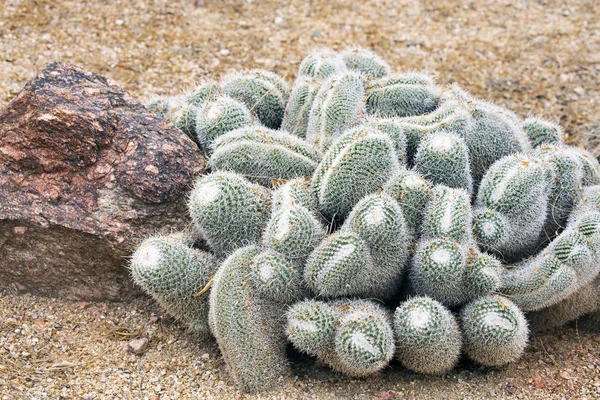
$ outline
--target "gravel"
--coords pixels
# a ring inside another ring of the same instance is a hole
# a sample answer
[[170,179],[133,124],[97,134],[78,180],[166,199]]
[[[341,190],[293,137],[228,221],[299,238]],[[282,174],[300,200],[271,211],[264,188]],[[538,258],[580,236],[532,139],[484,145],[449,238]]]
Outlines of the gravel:
[[[409,372],[396,363],[382,373],[367,379],[348,378],[332,372],[319,362],[290,350],[294,376],[285,386],[258,396],[247,396],[237,391],[227,372],[217,347],[212,340],[203,341],[189,333],[162,312],[151,300],[143,298],[130,303],[86,303],[6,293],[1,296],[0,323],[0,399],[190,399],[194,398],[211,399],[300,399],[368,399],[387,398],[406,399],[557,398],[600,398],[600,334],[581,331],[575,325],[533,336],[527,352],[520,361],[504,368],[484,368],[463,360],[455,371],[439,377],[428,377]],[[131,352],[132,342],[145,343],[136,355]]]
[[[179,2],[164,0],[125,0],[103,1],[3,0],[0,15],[0,107],[8,103],[41,68],[54,59],[74,63],[114,79],[141,100],[152,94],[174,94],[207,77],[218,78],[239,68],[263,68],[284,75],[290,83],[302,58],[314,47],[328,46],[338,50],[354,44],[374,49],[398,71],[418,70],[433,74],[441,84],[456,82],[476,95],[508,107],[524,117],[532,114],[561,123],[572,140],[578,140],[599,118],[600,95],[600,3],[596,1],[464,1],[424,2],[417,0],[387,1],[349,1],[187,0]],[[533,336],[523,360],[502,369],[481,368],[464,360],[454,372],[437,378],[414,375],[395,364],[376,377],[360,380],[339,376],[314,360],[289,350],[295,376],[286,386],[259,396],[246,396],[235,390],[214,341],[202,342],[164,315],[149,298],[127,303],[82,303],[17,294],[4,290],[0,312],[0,399],[184,399],[191,398],[214,399],[271,398],[363,399],[600,398],[600,334],[580,331],[576,325]]]

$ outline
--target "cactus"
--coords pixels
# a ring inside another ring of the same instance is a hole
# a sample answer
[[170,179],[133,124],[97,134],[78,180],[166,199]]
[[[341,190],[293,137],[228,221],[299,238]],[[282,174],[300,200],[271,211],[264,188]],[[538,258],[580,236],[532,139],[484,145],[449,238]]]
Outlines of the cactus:
[[362,300],[344,300],[328,303],[311,300],[306,300],[292,306],[287,315],[287,328],[288,338],[297,349],[316,356],[335,370],[354,376],[365,376],[375,373],[389,364],[395,350],[392,327],[389,322],[389,315],[387,311],[373,302]]
[[251,272],[252,282],[257,292],[262,298],[276,302],[283,303],[290,303],[296,301],[302,296],[300,270],[299,266],[294,263],[287,260],[284,255],[280,254],[273,250],[264,250],[253,258]]
[[212,251],[219,257],[225,257],[239,247],[259,242],[261,233],[268,219],[270,207],[270,192],[262,186],[252,184],[242,177],[234,174],[225,172],[202,176],[196,181],[188,201],[188,209],[191,217],[198,230],[206,240]]
[[467,258],[464,280],[465,288],[469,298],[474,299],[496,292],[502,287],[504,276],[504,269],[500,261],[493,256],[485,253],[481,253],[473,249],[469,249],[469,254]]
[[470,113],[474,122],[472,129],[467,130],[463,138],[468,146],[471,157],[471,166],[474,182],[478,183],[489,168],[498,160],[506,156],[517,153],[529,151],[531,147],[527,136],[521,127],[521,123],[514,113],[502,108],[480,100],[474,99],[457,85],[453,85],[441,96],[441,101],[447,101],[456,102]]
[[432,191],[432,186],[430,182],[425,179],[419,174],[413,171],[404,169],[400,169],[397,173],[392,176],[384,185],[383,190],[398,202],[403,211],[404,216],[406,220],[408,229],[410,234],[415,237],[420,233],[421,225],[425,207],[428,201]]
[[562,128],[554,123],[535,118],[528,118],[523,122],[522,127],[523,130],[529,139],[533,147],[541,147],[549,145],[554,146],[559,146],[564,144]]
[[404,165],[407,163],[407,137],[401,124],[395,118],[371,118],[366,119],[364,123],[360,126],[370,129],[375,129],[388,136],[393,143],[399,164]]
[[360,278],[365,275],[362,271],[372,271],[374,267],[366,243],[353,233],[344,235],[338,232],[324,240],[311,254],[305,267],[304,278],[307,284],[317,295],[330,297],[363,294],[359,292],[362,285]]
[[600,275],[591,283],[581,288],[581,289],[565,299],[549,307],[538,311],[527,313],[527,320],[529,321],[532,331],[538,331],[557,327],[578,319],[583,316],[595,312],[600,311]]
[[347,296],[360,296],[386,299],[397,293],[408,254],[408,249],[411,239],[401,208],[395,200],[386,194],[373,194],[365,197],[354,207],[340,231],[325,239],[313,252],[308,259],[305,270],[305,281],[312,290],[319,295],[332,297]]
[[597,117],[597,122],[590,127],[585,135],[584,139],[584,143],[586,143],[586,148],[590,149],[590,153],[596,158],[600,158],[600,121]]
[[251,70],[244,73],[236,73],[226,78],[222,84],[222,89],[223,93],[243,103],[258,120],[268,128],[279,129],[281,125],[290,90],[288,84],[280,77],[270,72],[261,70]]
[[216,259],[211,255],[205,252],[191,248],[184,237],[180,235],[173,234],[168,236],[157,236],[146,239],[137,249],[131,258],[130,269],[134,282],[155,299],[168,313],[188,326],[192,330],[205,337],[209,335],[208,320],[208,295],[196,296],[208,283],[217,266]]
[[275,213],[284,207],[293,206],[301,206],[314,213],[316,213],[318,208],[317,201],[311,187],[310,178],[299,178],[297,179],[290,180],[273,191],[272,208],[273,213]]
[[317,80],[324,80],[336,74],[347,71],[347,68],[344,61],[340,55],[328,49],[322,49],[313,52],[306,57],[300,64],[298,72],[298,77],[303,78],[313,78]]
[[192,105],[196,106],[200,106],[208,101],[217,99],[221,94],[221,89],[218,83],[214,81],[207,80],[197,85],[193,90],[186,94],[186,102]]
[[318,352],[333,348],[335,343],[335,337],[336,321],[339,316],[339,310],[335,307],[331,306],[325,302],[308,299],[297,303],[292,306],[287,313],[287,334],[290,341],[297,349],[311,355],[316,355]]
[[290,373],[285,351],[285,340],[284,331],[285,319],[281,306],[260,296],[252,282],[254,259],[261,253],[257,246],[247,246],[239,249],[228,257],[220,267],[215,275],[210,295],[209,323],[232,377],[242,390],[249,392],[262,391],[276,385],[279,381]]
[[411,283],[416,293],[430,296],[435,299],[449,305],[458,305],[500,289],[502,271],[500,262],[490,255],[481,254],[473,241],[472,216],[468,195],[466,191],[438,185],[434,188],[425,212],[422,228],[421,240],[418,245],[410,274]]
[[196,138],[206,152],[208,153],[212,151],[212,145],[215,139],[233,130],[251,125],[252,121],[250,113],[244,104],[238,101],[228,97],[223,96],[215,99],[211,99],[199,106],[199,111],[196,118],[195,129]]
[[462,304],[465,300],[463,280],[467,260],[468,250],[453,241],[439,238],[420,241],[417,248],[410,276],[411,283],[418,294],[427,294],[434,298],[447,304],[453,305]]
[[476,300],[464,307],[461,313],[461,329],[465,353],[473,360],[483,365],[490,366],[500,366],[517,360],[522,354],[527,344],[529,331],[527,322],[522,312],[510,300],[501,296],[493,295]]
[[179,95],[181,96],[156,96],[149,101],[147,105],[148,110],[169,121],[193,140],[196,141],[196,134],[195,130],[196,118],[199,109],[194,105],[187,102],[185,96]]
[[306,138],[311,107],[320,88],[320,84],[311,78],[299,78],[295,82],[290,95],[290,98],[286,106],[282,124],[282,129],[292,134],[301,138]]
[[[386,63],[365,49],[342,51],[318,50],[302,61],[292,91],[280,77],[258,69],[228,76],[222,83],[205,81],[189,94],[155,98],[148,107],[189,132],[191,115],[200,149],[210,158],[211,173],[197,179],[188,201],[189,214],[208,251],[194,249],[195,242],[185,234],[154,237],[143,243],[130,261],[136,283],[154,297],[165,310],[196,331],[206,334],[207,322],[240,389],[255,392],[274,386],[289,373],[285,351],[285,334],[295,348],[314,356],[333,369],[352,376],[366,376],[384,369],[394,355],[407,368],[423,374],[444,374],[453,368],[462,353],[481,365],[500,366],[520,358],[527,343],[528,327],[522,312],[526,312],[537,327],[560,324],[586,313],[598,318],[598,283],[600,279],[600,167],[593,154],[566,144],[560,126],[537,118],[524,119],[501,107],[475,98],[455,84],[440,90],[429,76],[417,73],[392,73]],[[397,306],[393,321],[385,306]]]
[[470,241],[471,237],[470,228],[472,224],[472,219],[469,194],[464,190],[460,189],[455,189],[442,185],[437,185],[432,189],[431,197],[426,207],[424,219],[422,226],[422,233],[421,237],[426,239],[438,237],[460,242]]
[[372,82],[366,87],[366,96],[367,94],[366,106],[367,112],[372,115],[388,117],[405,117],[425,114],[434,111],[438,104],[438,95],[437,90],[429,77],[414,73],[412,74],[391,75]]
[[443,131],[439,131],[423,138],[416,154],[414,162],[416,171],[420,173],[424,178],[435,184],[440,184],[455,188],[466,189],[471,194],[473,186],[469,161],[468,149],[463,139],[455,134],[449,133]]
[[475,127],[475,121],[468,111],[456,101],[446,101],[440,104],[438,108],[431,112],[420,116],[407,117],[396,119],[403,127],[407,136],[407,154],[409,164],[412,164],[422,139],[427,136],[440,132],[445,132],[453,134],[465,139]]
[[387,180],[399,170],[398,158],[393,143],[388,136],[376,130],[362,127],[350,130],[335,141],[315,171],[312,183],[319,205],[321,213],[327,218],[344,218],[361,198],[380,189]]
[[467,191],[456,189],[452,189],[441,185],[435,187],[425,210],[422,226],[421,239],[417,246],[412,268],[410,272],[410,281],[416,293],[430,296],[435,299],[451,305],[461,304],[468,299],[468,295],[465,291],[464,278],[469,250],[466,244],[470,239],[471,214]]
[[364,48],[352,48],[354,49],[349,49],[341,53],[342,58],[347,67],[351,70],[357,71],[367,77],[379,79],[389,74],[391,69],[389,65],[380,57],[374,53]]
[[552,183],[553,176],[552,171],[546,164],[527,156],[521,155],[512,155],[503,158],[492,165],[481,183],[476,204],[476,211],[474,216],[475,224],[481,227],[475,231],[485,236],[476,236],[479,243],[487,250],[497,254],[505,260],[517,260],[534,252],[539,243],[539,238],[545,223],[548,203],[548,193]]
[[314,248],[325,238],[325,230],[320,221],[311,210],[298,204],[291,204],[282,207],[272,214],[265,231],[263,235],[263,244],[268,247],[280,252],[291,260],[305,261]]
[[403,366],[413,371],[426,374],[438,374],[446,372],[454,367],[459,358],[462,342],[458,325],[453,315],[440,303],[428,297],[415,297],[401,304],[395,311],[393,321],[393,327],[396,340],[396,358],[401,362]]
[[573,153],[578,159],[582,163],[583,173],[583,180],[582,182],[583,186],[592,186],[600,184],[600,168],[598,160],[589,152],[585,150],[577,148],[572,148]]
[[581,195],[581,191],[583,180],[583,166],[577,154],[572,148],[564,146],[557,147],[555,146],[548,145],[540,147],[536,152],[535,156],[544,162],[548,163],[553,172],[554,178],[548,200],[548,211],[545,224],[542,235],[542,242],[554,238],[565,225],[567,219]]
[[264,181],[269,182],[273,180],[285,180],[312,175],[321,159],[321,154],[314,150],[310,145],[299,138],[280,131],[274,131],[267,128],[255,127],[239,128],[220,137],[214,142],[214,149],[210,162],[211,166],[218,171],[226,171],[235,172],[252,180]]
[[324,151],[328,149],[334,139],[341,135],[346,130],[359,122],[365,113],[364,95],[365,97],[363,78],[357,73],[348,72],[335,75],[328,80],[322,83],[311,107],[307,128],[306,137],[307,141],[315,144],[320,150]]
[[327,357],[330,365],[335,369],[352,376],[364,376],[372,374],[387,366],[392,358],[395,350],[392,327],[389,322],[389,316],[386,310],[374,303],[364,301],[355,301],[343,307],[351,308],[340,317],[335,337],[335,357]]
[[514,266],[506,274],[501,292],[507,295],[522,309],[526,311],[535,311],[551,306],[565,299],[592,281],[600,272],[600,186],[590,186],[583,191],[582,200],[571,215],[565,230],[558,236],[540,253],[535,257]]

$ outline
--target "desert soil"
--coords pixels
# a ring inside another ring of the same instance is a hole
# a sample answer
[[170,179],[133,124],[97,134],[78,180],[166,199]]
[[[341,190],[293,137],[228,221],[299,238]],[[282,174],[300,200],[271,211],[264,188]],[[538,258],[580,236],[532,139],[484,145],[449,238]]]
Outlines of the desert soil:
[[[589,128],[600,118],[600,3],[596,1],[517,1],[495,0],[427,2],[418,0],[374,1],[314,0],[310,1],[222,0],[121,0],[105,1],[3,0],[0,9],[0,106],[6,105],[45,64],[57,60],[78,64],[115,80],[141,100],[153,94],[176,93],[207,77],[218,78],[239,68],[262,68],[279,73],[292,82],[298,64],[311,48],[328,46],[338,50],[354,44],[374,49],[398,71],[418,70],[433,74],[441,85],[456,82],[474,94],[510,108],[524,117],[534,114],[560,123],[572,140],[581,140]],[[471,399],[494,398],[600,398],[600,334],[584,332],[575,325],[533,336],[523,360],[502,369],[481,368],[465,361],[453,372],[441,377],[421,377],[394,365],[373,379],[357,380],[337,375],[311,359],[291,353],[295,377],[284,386],[260,396],[245,396],[235,390],[214,342],[200,342],[165,315],[147,298],[131,303],[83,303],[14,294],[9,287],[0,294],[0,393],[1,399],[111,399],[242,398]],[[126,345],[134,339],[147,346],[134,355]]]

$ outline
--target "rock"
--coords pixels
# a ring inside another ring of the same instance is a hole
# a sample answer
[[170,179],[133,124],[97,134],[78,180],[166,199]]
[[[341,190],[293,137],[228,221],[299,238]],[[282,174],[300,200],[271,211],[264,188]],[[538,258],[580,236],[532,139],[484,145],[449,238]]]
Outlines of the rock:
[[127,347],[127,351],[131,352],[131,353],[139,355],[144,353],[148,347],[149,341],[147,338],[140,338],[138,339],[134,339],[128,342]]
[[10,286],[22,291],[79,300],[124,300],[140,293],[130,281],[125,264],[134,247],[145,237],[158,232],[169,232],[189,226],[185,205],[185,194],[196,176],[206,170],[206,162],[196,145],[182,132],[169,123],[151,114],[113,81],[75,66],[56,62],[49,65],[16,96],[0,114],[0,286]]

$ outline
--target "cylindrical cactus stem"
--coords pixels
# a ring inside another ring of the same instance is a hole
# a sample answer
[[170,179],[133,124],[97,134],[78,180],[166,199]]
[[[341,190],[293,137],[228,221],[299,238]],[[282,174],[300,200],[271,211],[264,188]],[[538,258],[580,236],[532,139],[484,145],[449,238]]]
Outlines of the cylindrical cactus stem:
[[394,144],[387,135],[383,134],[377,130],[363,127],[350,130],[336,140],[315,171],[312,182],[313,188],[316,194],[321,213],[328,219],[337,218],[343,219],[357,202],[366,195],[378,191],[399,169],[399,165]]
[[197,114],[199,111],[197,106],[186,102],[186,98],[182,95],[176,96],[156,96],[150,100],[146,107],[152,112],[168,121],[181,130],[194,141],[196,141],[195,127]]
[[326,232],[319,219],[315,216],[313,212],[299,204],[291,204],[281,207],[272,214],[262,238],[264,246],[274,249],[287,257],[288,259],[300,262],[304,262],[306,259],[315,248],[325,237]]
[[366,91],[367,98],[366,103],[367,112],[372,115],[388,117],[405,117],[425,114],[434,110],[438,104],[438,92],[432,81],[422,74],[413,74],[389,75],[381,79],[369,82]]
[[234,99],[223,96],[214,99],[210,99],[200,105],[196,118],[195,133],[198,141],[207,153],[212,152],[212,143],[219,137],[236,129],[252,125],[252,119],[250,113],[244,104]]
[[542,242],[546,242],[552,240],[565,226],[567,219],[581,195],[583,176],[583,166],[577,154],[568,146],[561,146],[545,145],[535,150],[534,157],[548,163],[553,172],[554,178],[551,182],[551,189],[548,200],[548,213],[542,235]]
[[396,118],[375,118],[371,117],[366,119],[362,126],[368,129],[374,128],[388,136],[394,144],[394,146],[400,165],[406,165],[407,161],[407,139],[406,134],[402,125]]
[[423,138],[438,132],[445,132],[454,134],[464,139],[469,135],[471,130],[475,128],[475,121],[468,111],[461,107],[456,101],[442,103],[436,110],[424,115],[411,117],[399,118],[398,121],[403,127],[407,137],[407,158],[410,165],[414,165],[414,160],[420,144]]
[[348,129],[357,124],[365,115],[365,97],[363,77],[353,72],[347,72],[333,76],[322,84],[313,102],[309,115],[306,137],[307,141],[315,144],[320,150],[324,151],[328,149],[333,141]]
[[499,291],[503,283],[504,269],[500,260],[491,255],[485,253],[481,253],[471,247],[467,259],[465,277],[465,290],[469,299],[475,299]]
[[284,114],[286,104],[289,97],[289,86],[282,78],[270,72],[261,70],[251,70],[243,73],[236,73],[230,76],[226,77],[222,83],[222,89],[225,94],[244,103],[253,115],[265,126],[274,129],[280,128]]
[[600,186],[592,186],[585,189],[582,197],[582,201],[573,212],[565,230],[538,255],[506,271],[501,292],[507,295],[522,309],[526,311],[535,311],[551,306],[565,299],[589,283],[600,274]]
[[231,173],[215,173],[200,177],[196,182],[188,200],[188,208],[190,215],[198,230],[205,239],[213,252],[219,257],[226,256],[238,248],[249,244],[258,243],[262,232],[270,214],[270,191],[262,186],[250,183],[241,176]]
[[476,300],[465,306],[461,312],[461,328],[465,352],[469,358],[483,365],[490,366],[500,366],[518,360],[523,353],[528,341],[528,324],[521,310],[508,299],[497,295],[493,295]]
[[273,250],[265,249],[253,258],[252,271],[251,275],[253,284],[260,296],[264,298],[275,302],[287,304],[299,300],[302,296],[302,282],[300,265],[288,260],[285,256]]
[[388,299],[396,293],[400,285],[405,264],[408,258],[408,251],[412,241],[401,207],[392,197],[384,193],[377,193],[363,198],[353,209],[341,229],[342,233],[356,233],[367,245],[372,262],[370,270],[365,267],[357,277],[353,285],[359,293],[376,295],[380,299]]
[[377,304],[367,300],[341,300],[328,303],[314,300],[305,300],[292,306],[287,315],[287,330],[288,338],[296,348],[309,354],[314,355],[333,369],[348,375],[360,377],[370,375],[382,369],[388,365],[393,356],[395,347],[392,328],[388,311]]
[[333,348],[335,344],[335,336],[336,322],[339,318],[340,311],[335,307],[331,306],[325,302],[312,299],[307,299],[293,305],[287,312],[287,336],[291,343],[299,350],[311,355],[317,356],[321,350],[322,351]]
[[577,148],[571,148],[574,155],[578,158],[581,163],[583,171],[583,176],[582,183],[584,187],[591,186],[600,185],[600,166],[598,160],[588,151],[583,149]]
[[217,99],[221,94],[221,89],[219,84],[215,81],[207,80],[196,85],[190,92],[186,94],[186,102],[193,105],[198,106],[203,105],[206,101],[213,100]]
[[463,139],[455,134],[443,131],[439,131],[423,138],[421,142],[414,160],[415,170],[421,174],[424,178],[435,184],[441,184],[453,188],[465,189],[468,193],[472,192],[473,186],[467,145]]
[[[491,209],[506,219],[503,223],[498,222],[498,226],[505,225],[509,233],[496,236],[492,230],[483,238],[478,238],[479,242],[487,250],[498,255],[502,259],[510,261],[532,254],[539,244],[539,239],[546,220],[548,200],[549,194],[553,180],[553,171],[547,164],[533,158],[523,155],[511,155],[497,161],[487,172],[480,186],[476,204],[479,212],[474,221],[482,227],[487,223],[491,223],[493,218],[486,218],[485,222],[479,219],[479,215],[486,215],[487,210]],[[496,243],[489,243],[493,236],[503,240]]]
[[389,321],[390,317],[387,311],[375,303],[368,301],[350,301],[340,306],[345,309],[343,314],[339,319],[339,324],[336,329],[335,340],[335,359],[330,361],[330,365],[335,369],[352,376],[368,376],[386,367],[393,357],[395,346],[392,327]]
[[444,373],[452,369],[458,361],[462,344],[461,337],[457,321],[450,311],[440,303],[428,297],[414,297],[399,305],[394,314],[394,332],[396,340],[396,358],[401,362],[403,366],[415,372],[427,374],[439,374]]
[[337,297],[357,295],[379,295],[371,292],[364,293],[360,290],[363,286],[359,278],[365,276],[364,271],[372,271],[373,267],[367,244],[354,233],[344,234],[337,232],[325,239],[311,254],[308,259],[304,272],[304,279],[311,290],[320,296],[331,297]]
[[521,127],[529,139],[533,147],[542,147],[547,145],[556,146],[564,145],[563,133],[562,128],[558,125],[551,122],[535,118],[529,118],[522,122]]
[[442,185],[436,185],[433,189],[425,210],[421,233],[423,238],[444,238],[462,242],[472,240],[471,228],[472,222],[472,216],[470,204],[470,197],[466,190],[462,189],[455,189]]
[[316,197],[311,187],[311,179],[304,177],[290,180],[273,190],[272,201],[272,209],[274,214],[282,208],[292,206],[301,206],[316,214],[318,207]]
[[182,235],[174,234],[167,236],[157,236],[146,239],[134,253],[131,259],[130,268],[134,282],[157,301],[165,311],[188,326],[193,330],[204,336],[209,336],[208,318],[208,295],[196,296],[208,284],[217,267],[216,259],[211,255],[205,252],[191,248]]
[[472,129],[466,132],[465,141],[469,148],[473,178],[476,185],[480,182],[484,174],[492,164],[503,157],[517,153],[530,151],[531,147],[529,139],[522,128],[522,121],[513,113],[508,110],[487,102],[475,99],[455,84],[449,87],[441,96],[441,101],[457,102],[470,113],[475,123]]
[[417,294],[429,296],[447,305],[460,305],[469,299],[465,289],[464,276],[469,248],[454,241],[438,238],[421,240],[417,248],[409,278],[413,287]]
[[290,95],[290,98],[286,106],[285,112],[282,124],[282,129],[292,134],[301,138],[306,138],[310,113],[311,108],[315,98],[320,88],[320,83],[315,81],[311,78],[299,78],[295,82]]
[[348,71],[344,61],[340,55],[329,49],[320,49],[308,55],[301,63],[299,67],[298,76],[300,78],[312,78],[319,81],[326,79],[336,74]]
[[267,128],[250,126],[233,131],[219,137],[214,144],[214,149],[210,163],[216,171],[228,171],[237,173],[247,178],[267,185],[275,181],[292,179],[312,175],[321,159],[321,154],[313,149],[311,145],[299,138],[282,131],[275,131]]
[[210,305],[209,320],[212,331],[234,381],[244,392],[259,392],[274,386],[290,373],[285,350],[285,336],[284,329],[285,323],[284,310],[280,304],[267,300],[259,295],[252,281],[253,260],[261,251],[256,245],[239,249],[227,258],[215,274],[210,295]]
[[342,58],[347,67],[351,70],[357,71],[367,77],[378,79],[383,77],[389,74],[391,70],[390,66],[379,56],[369,50],[362,48],[354,48],[346,50],[341,53]]
[[554,305],[544,309],[526,314],[528,320],[532,331],[538,331],[558,327],[566,324],[569,322],[574,321],[587,314],[600,310],[600,277],[597,277],[593,282],[583,287],[569,297]]
[[402,168],[385,183],[383,188],[384,192],[388,194],[397,201],[402,209],[408,228],[410,234],[414,237],[420,234],[424,211],[431,195],[433,186],[421,175],[414,171]]

